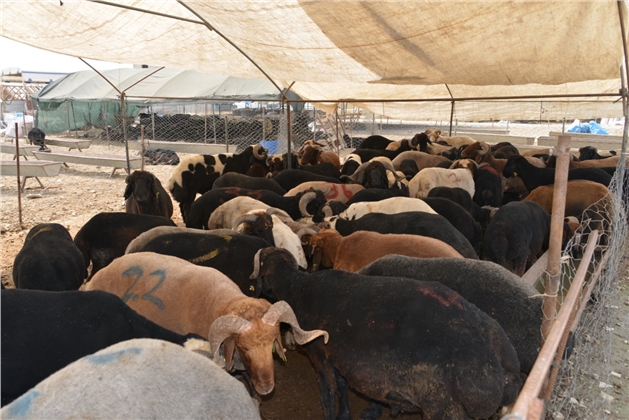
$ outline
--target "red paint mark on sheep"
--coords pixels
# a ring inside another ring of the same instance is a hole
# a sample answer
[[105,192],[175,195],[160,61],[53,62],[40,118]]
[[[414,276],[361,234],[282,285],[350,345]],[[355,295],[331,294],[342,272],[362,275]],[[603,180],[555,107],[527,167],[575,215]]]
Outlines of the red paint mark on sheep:
[[452,291],[444,291],[443,294],[436,292],[434,288],[422,287],[418,287],[418,291],[426,296],[431,297],[439,301],[440,304],[444,306],[449,307],[453,305],[460,309],[463,309],[463,306],[460,300],[460,296],[456,293]]

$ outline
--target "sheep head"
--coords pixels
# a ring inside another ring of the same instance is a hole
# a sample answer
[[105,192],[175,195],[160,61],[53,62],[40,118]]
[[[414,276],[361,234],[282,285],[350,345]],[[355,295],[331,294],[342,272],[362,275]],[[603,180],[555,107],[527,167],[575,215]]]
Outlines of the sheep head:
[[312,268],[316,271],[320,266],[329,267],[334,267],[334,264],[337,252],[339,248],[342,237],[335,229],[323,229],[310,237],[309,244],[312,250]]
[[436,130],[429,129],[425,130],[425,132],[426,136],[427,135],[431,142],[436,142],[439,138],[441,135],[441,130]]
[[485,142],[484,144],[480,142],[476,142],[469,145],[462,150],[460,154],[462,158],[466,158],[473,159],[477,162],[481,162],[483,158],[490,150],[489,146]]
[[269,394],[274,389],[274,374],[273,351],[274,346],[281,358],[285,360],[285,351],[282,345],[279,326],[281,322],[287,323],[292,327],[295,338],[298,344],[305,344],[323,335],[326,343],[329,337],[327,332],[320,330],[305,331],[301,329],[292,308],[285,301],[280,301],[272,305],[265,300],[261,299],[248,298],[242,300],[234,307],[230,308],[229,313],[216,319],[210,327],[209,338],[211,352],[216,363],[221,363],[219,352],[222,343],[224,348],[226,370],[231,370],[232,361],[234,350],[238,352],[246,371],[249,373],[255,389],[261,395]]

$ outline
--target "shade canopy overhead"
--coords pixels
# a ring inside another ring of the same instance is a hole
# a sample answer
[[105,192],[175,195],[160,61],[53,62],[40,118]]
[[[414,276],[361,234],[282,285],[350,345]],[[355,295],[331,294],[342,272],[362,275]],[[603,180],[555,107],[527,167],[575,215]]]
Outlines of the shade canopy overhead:
[[[232,1],[146,0],[101,2],[84,0],[57,2],[39,1],[2,3],[2,35],[33,46],[73,56],[108,61],[145,64],[251,78],[269,78],[279,89],[288,87],[305,99],[334,101],[345,100],[458,99],[526,96],[551,95],[591,95],[587,97],[570,97],[571,106],[547,106],[561,114],[595,107],[605,116],[621,116],[623,108],[618,103],[623,52],[621,18],[627,24],[627,3],[609,0],[591,1],[388,1],[236,0]],[[513,101],[514,108],[504,104],[487,107],[486,118],[526,118],[516,114],[528,108]],[[441,113],[450,105],[436,103],[429,106],[413,104],[414,111]],[[402,113],[411,108],[411,104],[393,104],[388,108]],[[464,112],[466,107],[457,105],[457,112]],[[539,100],[534,107],[539,115]]]

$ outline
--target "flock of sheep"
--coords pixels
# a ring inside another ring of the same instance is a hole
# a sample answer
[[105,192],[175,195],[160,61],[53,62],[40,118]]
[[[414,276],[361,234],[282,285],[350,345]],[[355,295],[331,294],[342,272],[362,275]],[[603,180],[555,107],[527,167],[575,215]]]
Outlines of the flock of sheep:
[[[318,375],[324,418],[350,418],[349,388],[371,401],[361,418],[379,418],[385,406],[393,413],[421,413],[424,419],[488,418],[514,402],[541,347],[542,297],[519,277],[548,247],[554,176],[552,152],[524,153],[509,143],[490,145],[465,137],[442,137],[440,132],[428,130],[408,140],[392,141],[381,136],[369,136],[343,161],[312,140],[291,155],[270,155],[258,144],[237,154],[195,155],[180,160],[166,186],[148,171],[135,171],[126,178],[126,212],[98,213],[74,237],[60,224],[48,223],[32,227],[13,264],[14,289],[2,290],[1,419],[72,418],[260,418],[258,396],[271,394],[275,386],[274,358],[285,359],[286,350],[302,346]],[[571,238],[585,216],[595,221],[589,226],[605,232],[611,215],[587,213],[592,204],[611,199],[607,188],[619,160],[586,149],[571,162],[566,203],[565,241]],[[186,227],[173,223],[173,198],[178,205]]]

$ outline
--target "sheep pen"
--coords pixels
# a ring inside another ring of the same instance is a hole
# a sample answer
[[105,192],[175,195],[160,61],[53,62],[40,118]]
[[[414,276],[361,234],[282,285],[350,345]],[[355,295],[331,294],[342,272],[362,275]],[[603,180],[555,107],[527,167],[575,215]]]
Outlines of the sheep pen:
[[[0,177],[0,246],[2,282],[5,287],[12,288],[12,268],[14,259],[19,251],[30,228],[40,223],[58,223],[66,227],[73,237],[88,220],[99,212],[124,211],[125,172],[120,170],[110,179],[111,168],[74,164],[62,168],[59,176],[40,179],[47,188],[41,189],[35,179],[27,179],[25,192],[21,195],[22,209],[22,227],[19,222],[17,184],[15,177],[5,176]],[[565,418],[588,418],[587,411],[604,398],[614,398],[606,407],[609,412],[607,419],[618,419],[629,418],[629,387],[625,384],[629,374],[629,265],[625,264],[610,292],[612,299],[606,303],[607,316],[598,320],[602,336],[586,338],[592,345],[591,353],[604,353],[612,359],[609,369],[600,376],[590,373],[578,373],[580,390],[571,389],[564,395],[560,395],[572,409],[571,415]],[[316,374],[305,354],[300,351],[287,352],[288,362],[276,361],[276,391],[271,395],[262,398],[261,411],[265,419],[318,419],[322,418]],[[104,141],[94,141],[88,152],[124,155],[124,146],[119,143],[108,143]],[[168,165],[148,165],[144,168],[155,175],[164,185],[175,167]],[[350,403],[354,418],[368,405],[359,395],[352,394]],[[185,226],[177,207],[172,218],[178,226]],[[405,419],[420,419],[421,416],[405,416]],[[3,159],[12,160],[12,155],[3,155]],[[620,379],[613,375],[609,372],[620,374]],[[608,397],[602,397],[601,392],[605,393]],[[629,257],[629,249],[624,252]]]

